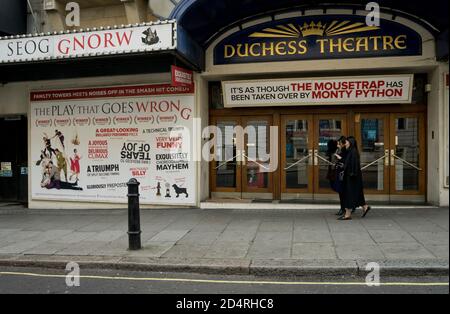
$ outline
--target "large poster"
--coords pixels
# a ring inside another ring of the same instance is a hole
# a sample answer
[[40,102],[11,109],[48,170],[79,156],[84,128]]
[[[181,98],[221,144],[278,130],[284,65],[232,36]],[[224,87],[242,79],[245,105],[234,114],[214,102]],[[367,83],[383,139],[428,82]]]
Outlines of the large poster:
[[127,183],[130,178],[136,178],[140,183],[141,204],[192,205],[196,204],[195,191],[196,164],[193,159],[194,138],[193,140],[194,102],[193,88],[164,85],[143,85],[86,89],[32,92],[31,97],[31,189],[32,199],[123,203],[127,201]]

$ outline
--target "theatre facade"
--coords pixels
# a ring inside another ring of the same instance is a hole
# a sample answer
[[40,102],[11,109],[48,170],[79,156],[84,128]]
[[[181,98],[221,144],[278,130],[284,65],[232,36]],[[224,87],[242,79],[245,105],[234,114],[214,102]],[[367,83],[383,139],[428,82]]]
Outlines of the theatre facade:
[[[439,31],[432,22],[398,10],[382,9],[379,24],[366,24],[367,11],[361,6],[327,6],[277,9],[228,20],[206,35],[200,32],[202,25],[191,22],[196,18],[194,1],[181,1],[172,14],[173,20],[152,24],[47,35],[0,38],[0,71],[6,79],[0,89],[0,116],[4,145],[9,153],[2,153],[2,200],[26,200],[31,208],[100,208],[123,207],[126,201],[126,181],[135,176],[140,182],[141,203],[145,207],[200,206],[204,203],[278,201],[282,203],[336,202],[338,196],[331,190],[327,174],[330,164],[327,153],[329,142],[343,136],[354,136],[359,143],[366,198],[384,204],[428,204],[448,206],[448,55],[443,57],[438,43]],[[50,160],[58,170],[61,186],[46,185],[46,170]]]

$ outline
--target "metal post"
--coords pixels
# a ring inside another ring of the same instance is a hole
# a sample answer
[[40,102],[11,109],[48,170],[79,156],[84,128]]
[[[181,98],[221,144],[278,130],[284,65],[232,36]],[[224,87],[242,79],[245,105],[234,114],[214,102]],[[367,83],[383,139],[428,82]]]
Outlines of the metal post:
[[140,183],[133,177],[127,184],[128,188],[128,224],[129,246],[129,250],[141,250],[141,236],[140,221],[139,192],[139,187]]

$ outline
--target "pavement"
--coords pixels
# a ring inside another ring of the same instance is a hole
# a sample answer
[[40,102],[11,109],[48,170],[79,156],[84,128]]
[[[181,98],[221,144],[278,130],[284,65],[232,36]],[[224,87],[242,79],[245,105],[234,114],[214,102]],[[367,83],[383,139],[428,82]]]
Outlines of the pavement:
[[356,213],[353,221],[337,221],[333,209],[216,209],[212,210],[188,209],[141,210],[142,250],[128,251],[127,210],[27,210],[12,206],[0,206],[0,267],[46,267],[63,269],[68,262],[78,262],[81,267],[132,270],[249,275],[303,276],[308,275],[339,275],[366,276],[368,263],[375,262],[380,265],[382,275],[448,275],[449,245],[449,208],[414,208],[410,207],[374,208],[365,219],[360,218],[361,211]]

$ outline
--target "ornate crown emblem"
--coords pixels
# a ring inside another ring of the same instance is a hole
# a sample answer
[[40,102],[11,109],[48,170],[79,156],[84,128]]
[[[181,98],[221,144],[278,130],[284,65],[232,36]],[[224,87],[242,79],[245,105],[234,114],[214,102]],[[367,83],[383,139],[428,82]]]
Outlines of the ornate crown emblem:
[[325,31],[326,25],[321,25],[323,24],[319,21],[316,25],[313,20],[309,25],[305,22],[303,26],[301,28],[300,26],[300,31],[304,37],[316,35],[314,36],[323,36]]
[[341,21],[335,20],[327,24],[320,21],[316,23],[312,20],[309,24],[305,22],[302,26],[292,23],[284,25],[281,24],[273,27],[263,29],[262,31],[255,32],[249,35],[249,37],[258,38],[297,38],[311,36],[335,36],[353,33],[359,33],[379,30],[380,28],[376,26],[368,26],[361,22]]

